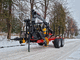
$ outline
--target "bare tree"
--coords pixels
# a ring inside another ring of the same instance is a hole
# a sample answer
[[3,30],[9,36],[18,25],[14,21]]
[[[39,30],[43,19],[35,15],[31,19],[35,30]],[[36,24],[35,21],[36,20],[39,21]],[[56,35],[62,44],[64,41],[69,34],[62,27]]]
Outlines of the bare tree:
[[66,30],[68,39],[70,35],[70,38],[74,37],[72,36],[77,36],[78,34],[78,29],[77,24],[73,18],[69,16],[67,18],[67,32]]

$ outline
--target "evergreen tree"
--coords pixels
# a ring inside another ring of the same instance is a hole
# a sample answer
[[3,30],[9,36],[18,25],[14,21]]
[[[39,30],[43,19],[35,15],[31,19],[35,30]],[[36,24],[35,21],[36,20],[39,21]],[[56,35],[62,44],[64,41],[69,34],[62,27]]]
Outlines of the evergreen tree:
[[64,8],[63,5],[58,2],[57,2],[55,3],[54,4],[54,8],[53,6],[54,10],[51,12],[53,12],[54,18],[51,20],[52,22],[51,28],[54,30],[53,26],[54,27],[55,25],[55,35],[58,35],[59,33],[59,27],[60,29],[60,34],[62,34],[63,35],[66,28],[65,23],[66,25],[66,20],[65,22],[66,18],[66,13]]

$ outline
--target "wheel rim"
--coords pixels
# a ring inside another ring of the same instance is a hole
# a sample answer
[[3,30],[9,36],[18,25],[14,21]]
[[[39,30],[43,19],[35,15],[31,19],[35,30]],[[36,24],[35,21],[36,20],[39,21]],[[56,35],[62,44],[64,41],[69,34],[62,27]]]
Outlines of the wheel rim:
[[64,40],[62,40],[62,45],[64,45]]
[[59,40],[59,48],[61,45],[61,40]]

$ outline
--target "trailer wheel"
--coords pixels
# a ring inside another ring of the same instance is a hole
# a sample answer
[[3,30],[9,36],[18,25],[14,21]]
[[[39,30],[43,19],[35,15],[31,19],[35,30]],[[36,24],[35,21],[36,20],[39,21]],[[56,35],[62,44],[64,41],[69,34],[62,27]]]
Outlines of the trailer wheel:
[[22,41],[22,40],[20,40],[19,42],[21,45]]
[[61,46],[61,39],[57,39],[57,37],[54,41],[54,47],[56,48],[60,48]]
[[61,38],[61,47],[65,46],[64,45],[64,39]]
[[43,43],[37,43],[41,46],[43,46]]

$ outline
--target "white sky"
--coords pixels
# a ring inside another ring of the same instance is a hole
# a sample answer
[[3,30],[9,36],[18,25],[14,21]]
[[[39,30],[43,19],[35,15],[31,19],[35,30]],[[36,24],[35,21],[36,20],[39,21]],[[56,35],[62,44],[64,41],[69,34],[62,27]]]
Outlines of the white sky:
[[69,9],[69,11],[70,11],[72,16],[76,21],[79,28],[80,28],[80,0],[67,0],[68,5],[67,3],[67,5]]

